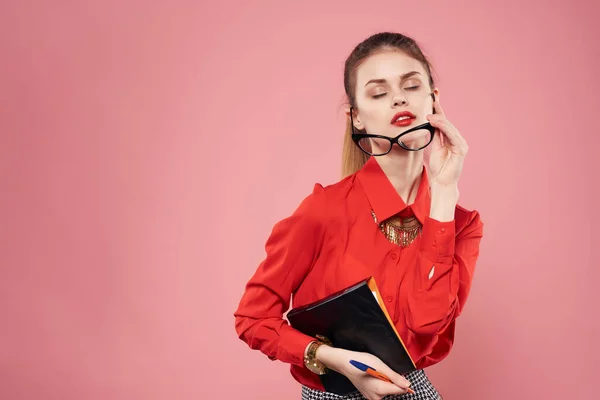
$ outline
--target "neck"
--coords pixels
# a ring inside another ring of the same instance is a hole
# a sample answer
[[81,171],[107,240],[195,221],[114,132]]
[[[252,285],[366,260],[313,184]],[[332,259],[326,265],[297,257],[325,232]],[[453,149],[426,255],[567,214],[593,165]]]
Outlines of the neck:
[[376,160],[404,202],[408,205],[412,204],[416,197],[420,183],[423,169],[423,152],[416,152],[401,151],[390,153],[386,156],[376,157]]

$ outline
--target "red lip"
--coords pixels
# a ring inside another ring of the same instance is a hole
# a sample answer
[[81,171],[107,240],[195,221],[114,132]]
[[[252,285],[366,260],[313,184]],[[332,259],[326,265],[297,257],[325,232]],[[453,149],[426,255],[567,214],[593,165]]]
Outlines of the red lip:
[[[391,124],[401,127],[410,125],[416,117],[415,115],[410,112],[406,111],[405,111],[395,114],[391,121]],[[401,117],[410,117],[399,121],[397,120]]]

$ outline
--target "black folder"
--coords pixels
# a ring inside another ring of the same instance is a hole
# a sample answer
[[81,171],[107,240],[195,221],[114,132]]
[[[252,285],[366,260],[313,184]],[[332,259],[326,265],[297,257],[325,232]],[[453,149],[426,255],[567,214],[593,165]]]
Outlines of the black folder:
[[[413,361],[388,314],[374,279],[370,277],[323,299],[291,310],[286,314],[291,326],[307,335],[314,337],[322,336],[329,340],[336,347],[354,351],[370,353],[381,359],[386,365],[399,374],[405,374],[417,369]],[[344,395],[357,390],[347,377],[330,369],[326,374],[319,376],[326,391],[340,395]]]

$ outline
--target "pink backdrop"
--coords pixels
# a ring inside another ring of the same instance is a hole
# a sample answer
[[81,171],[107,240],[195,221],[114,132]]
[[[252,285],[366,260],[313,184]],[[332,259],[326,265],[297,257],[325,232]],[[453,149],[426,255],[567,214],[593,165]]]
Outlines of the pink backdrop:
[[599,5],[593,1],[426,1],[274,1],[270,2],[116,1],[42,2],[9,0],[0,4],[0,269],[0,399],[228,399],[299,398],[299,389],[284,364],[272,362],[237,339],[232,316],[246,282],[264,255],[263,246],[273,224],[291,212],[317,181],[327,185],[338,179],[343,123],[342,63],[355,44],[378,30],[399,30],[421,41],[438,73],[443,107],[471,145],[461,184],[461,204],[480,211],[487,226],[472,295],[459,322],[455,350],[429,374],[446,399],[541,399],[594,398],[600,331],[598,327],[598,238],[598,135]]

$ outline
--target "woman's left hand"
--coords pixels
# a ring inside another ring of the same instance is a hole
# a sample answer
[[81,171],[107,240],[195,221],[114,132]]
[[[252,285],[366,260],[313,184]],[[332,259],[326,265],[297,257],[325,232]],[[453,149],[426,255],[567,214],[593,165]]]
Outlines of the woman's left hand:
[[432,148],[429,162],[430,178],[432,185],[442,186],[446,187],[457,186],[458,181],[462,170],[464,160],[468,151],[468,145],[457,129],[447,120],[443,110],[439,102],[439,98],[436,93],[436,99],[433,104],[436,113],[428,115],[427,118],[432,126],[436,128],[436,133],[431,144]]

